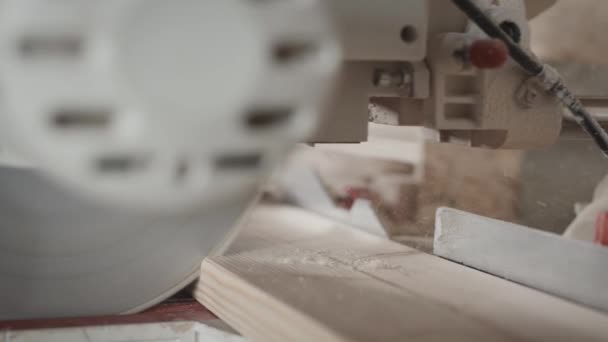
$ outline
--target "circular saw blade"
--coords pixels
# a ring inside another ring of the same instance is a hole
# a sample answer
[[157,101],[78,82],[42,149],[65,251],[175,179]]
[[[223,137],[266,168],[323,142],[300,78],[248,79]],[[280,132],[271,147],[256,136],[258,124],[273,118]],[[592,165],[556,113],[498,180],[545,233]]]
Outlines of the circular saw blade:
[[146,308],[173,294],[196,278],[201,261],[225,234],[245,207],[247,199],[215,207],[202,208],[194,213],[170,216],[136,214],[126,210],[104,207],[64,191],[34,171],[5,168],[0,168],[0,305],[0,319],[14,319],[116,314]]

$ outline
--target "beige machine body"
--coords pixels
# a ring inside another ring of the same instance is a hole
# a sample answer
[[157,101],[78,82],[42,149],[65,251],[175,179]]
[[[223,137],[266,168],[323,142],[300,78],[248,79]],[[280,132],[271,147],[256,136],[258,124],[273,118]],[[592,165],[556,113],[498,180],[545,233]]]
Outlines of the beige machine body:
[[[345,1],[335,0],[330,2],[344,54],[340,84],[325,118],[326,123],[314,141],[321,142],[358,142],[367,140],[367,121],[402,126],[424,126],[437,130],[443,142],[461,142],[477,147],[524,149],[545,147],[554,143],[561,131],[562,112],[557,102],[528,80],[529,76],[511,61],[499,68],[491,69],[475,68],[466,58],[467,50],[475,40],[485,39],[484,34],[474,25],[449,1],[433,0],[406,1],[397,3],[389,0],[375,1],[373,5],[365,1]],[[516,27],[517,38],[523,46],[530,48],[529,18],[550,5],[552,1],[500,1],[483,0],[477,1],[497,22]],[[368,118],[368,104],[371,99],[392,109],[394,117]],[[416,15],[412,15],[411,9],[416,9]]]

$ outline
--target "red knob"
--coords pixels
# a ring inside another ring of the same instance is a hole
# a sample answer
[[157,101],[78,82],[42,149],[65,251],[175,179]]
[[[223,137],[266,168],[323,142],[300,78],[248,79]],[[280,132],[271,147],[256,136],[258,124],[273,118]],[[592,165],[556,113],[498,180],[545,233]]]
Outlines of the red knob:
[[505,43],[497,39],[476,40],[469,48],[469,59],[473,66],[482,69],[489,69],[500,68],[507,62],[509,55],[508,49]]
[[604,246],[608,246],[608,212],[603,212],[598,215],[595,227],[595,242]]

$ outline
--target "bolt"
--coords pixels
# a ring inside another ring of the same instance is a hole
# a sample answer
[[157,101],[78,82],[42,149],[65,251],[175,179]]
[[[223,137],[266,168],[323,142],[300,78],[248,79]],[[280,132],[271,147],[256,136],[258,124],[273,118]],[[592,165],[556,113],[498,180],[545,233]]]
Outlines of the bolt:
[[525,101],[528,103],[532,104],[536,101],[538,97],[538,92],[534,89],[530,88],[526,90],[525,97]]
[[534,79],[529,79],[522,84],[518,89],[515,95],[516,100],[521,107],[527,109],[532,108],[540,98],[540,92],[537,84]]

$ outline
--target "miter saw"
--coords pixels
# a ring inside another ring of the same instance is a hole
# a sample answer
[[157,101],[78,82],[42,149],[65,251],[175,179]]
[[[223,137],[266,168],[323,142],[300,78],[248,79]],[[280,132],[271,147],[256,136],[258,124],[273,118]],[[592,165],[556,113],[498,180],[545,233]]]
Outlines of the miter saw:
[[[200,261],[215,247],[254,197],[260,183],[297,142],[359,143],[367,139],[369,98],[382,98],[392,103],[397,115],[391,124],[401,126],[425,126],[436,130],[444,142],[460,141],[474,146],[494,148],[536,148],[551,145],[561,133],[563,113],[558,100],[507,55],[509,46],[492,39],[449,0],[272,0],[102,0],[1,0],[0,5],[0,140],[2,163],[0,178],[0,319],[125,313],[144,309],[171,295],[196,278]],[[528,19],[550,5],[553,1],[479,0],[474,2],[513,42],[527,51],[530,45]]]

